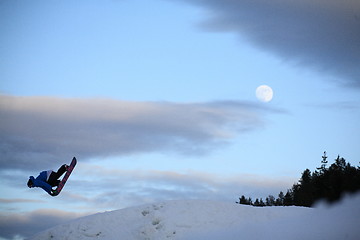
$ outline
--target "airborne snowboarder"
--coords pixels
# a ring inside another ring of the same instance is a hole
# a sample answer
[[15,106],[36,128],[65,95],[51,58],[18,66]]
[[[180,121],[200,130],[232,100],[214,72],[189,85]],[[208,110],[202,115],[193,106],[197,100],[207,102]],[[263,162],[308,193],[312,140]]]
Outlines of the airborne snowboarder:
[[[70,165],[64,164],[59,168],[57,172],[51,170],[39,172],[41,173],[35,178],[32,176],[30,176],[27,185],[29,188],[38,187],[42,188],[44,190],[49,194],[52,196],[57,196],[60,192],[76,164],[76,158],[74,157]],[[66,172],[65,177],[61,180],[58,179]],[[54,190],[53,187],[57,187]]]

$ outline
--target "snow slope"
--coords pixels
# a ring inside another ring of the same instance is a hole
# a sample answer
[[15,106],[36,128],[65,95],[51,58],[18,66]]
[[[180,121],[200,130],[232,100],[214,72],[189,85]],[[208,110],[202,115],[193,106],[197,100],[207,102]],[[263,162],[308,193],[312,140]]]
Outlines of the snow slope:
[[138,206],[110,212],[101,213],[81,218],[45,231],[36,235],[32,239],[111,239],[135,240],[146,239],[150,240],[175,239],[184,239],[188,240],[203,239],[209,240],[214,239],[290,239],[337,239],[360,239],[360,195],[349,198],[344,202],[331,208],[323,206],[315,208],[291,207],[267,207],[261,208],[221,202],[194,200],[185,200],[167,201],[154,204]]

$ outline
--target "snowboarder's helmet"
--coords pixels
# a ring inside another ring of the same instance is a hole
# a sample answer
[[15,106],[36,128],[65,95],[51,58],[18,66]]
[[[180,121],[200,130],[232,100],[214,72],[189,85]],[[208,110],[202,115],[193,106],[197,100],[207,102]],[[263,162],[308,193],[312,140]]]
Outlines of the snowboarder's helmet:
[[27,183],[27,185],[29,188],[33,187],[33,183],[31,179],[29,179]]

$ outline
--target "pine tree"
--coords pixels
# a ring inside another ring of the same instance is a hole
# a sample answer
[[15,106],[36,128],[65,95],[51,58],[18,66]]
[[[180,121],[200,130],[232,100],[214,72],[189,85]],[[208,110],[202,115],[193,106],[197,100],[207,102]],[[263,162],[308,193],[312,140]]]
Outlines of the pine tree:
[[314,199],[313,192],[314,194],[312,182],[311,171],[308,169],[306,169],[303,173],[301,178],[299,182],[300,183],[299,188],[297,192],[297,195],[295,205],[306,206],[310,207],[313,203]]
[[246,199],[244,195],[242,195],[240,199],[239,197],[239,202],[236,203],[247,205],[249,205],[249,203],[247,199]]
[[284,194],[281,190],[278,196],[278,199],[276,201],[276,206],[283,206],[284,204]]
[[274,206],[275,204],[275,197],[273,195],[269,195],[266,199],[266,205],[269,206]]
[[322,157],[323,161],[322,159],[321,164],[322,162],[321,167],[318,167],[317,170],[319,170],[321,174],[322,173],[326,171],[326,166],[328,162],[326,159],[328,158],[326,155],[326,151],[324,151],[324,155]]
[[341,159],[339,155],[338,156],[336,160],[335,158],[335,166],[338,170],[342,170],[341,171],[345,169],[346,165],[346,163],[345,159],[341,157]]
[[284,198],[284,206],[289,206],[294,204],[293,199],[293,194],[291,190],[289,189],[285,195]]

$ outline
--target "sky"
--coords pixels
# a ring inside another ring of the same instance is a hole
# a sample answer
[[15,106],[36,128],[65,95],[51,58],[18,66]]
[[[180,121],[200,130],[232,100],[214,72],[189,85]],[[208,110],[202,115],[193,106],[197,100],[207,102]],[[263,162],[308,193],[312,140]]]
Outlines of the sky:
[[[84,0],[44,1],[1,0],[0,5],[0,214],[0,228],[12,228],[14,233],[0,236],[5,239],[20,238],[75,217],[163,200],[178,199],[204,199],[234,202],[243,194],[254,198],[277,194],[288,189],[298,180],[305,169],[315,170],[319,165],[326,150],[330,165],[339,154],[354,166],[359,166],[360,118],[360,4],[357,0],[268,1],[260,0],[215,1],[211,0],[148,0]],[[77,156],[78,164],[61,194],[53,198],[40,189],[30,189],[25,185],[30,175],[37,176],[42,170],[55,169],[70,162],[73,156]],[[264,84],[270,86],[275,94],[270,102],[260,102],[255,95],[256,87]]]

